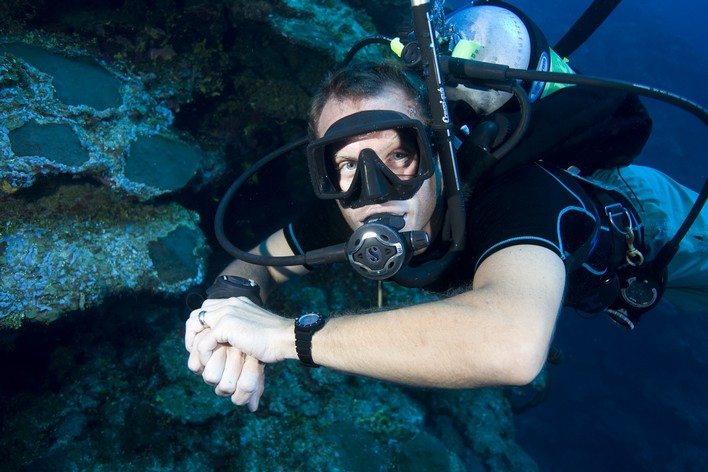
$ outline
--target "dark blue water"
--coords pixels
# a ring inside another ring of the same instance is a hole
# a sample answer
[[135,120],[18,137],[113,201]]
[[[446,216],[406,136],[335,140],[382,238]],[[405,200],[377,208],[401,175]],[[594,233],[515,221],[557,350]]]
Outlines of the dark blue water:
[[[565,353],[563,365],[549,367],[552,386],[548,401],[517,418],[518,440],[539,464],[542,471],[639,471],[708,471],[708,308],[701,314],[682,313],[667,304],[646,315],[634,333],[625,332],[603,319],[585,320],[573,312],[564,313],[557,328],[556,343]],[[571,63],[585,73],[641,83],[669,90],[708,107],[708,93],[706,89],[708,5],[693,1],[624,0],[591,39],[573,55]],[[705,148],[708,143],[706,127],[686,112],[646,99],[654,121],[654,133],[637,163],[655,166],[696,190],[702,185],[708,171]],[[513,2],[537,21],[553,44],[591,1],[526,0]]]
[[[655,0],[624,0],[590,39],[572,55],[571,64],[586,74],[602,76],[648,85],[674,92],[698,103],[704,107],[708,106],[708,91],[705,85],[708,68],[708,36],[704,33],[708,23],[708,6],[703,3],[686,0],[671,2]],[[646,103],[652,114],[655,131],[638,162],[656,167],[670,174],[693,189],[699,189],[708,174],[708,166],[705,161],[708,134],[704,125],[685,112],[648,98]],[[569,2],[558,0],[518,0],[513,3],[532,16],[546,34],[550,44],[554,44],[589,4],[590,0]]]

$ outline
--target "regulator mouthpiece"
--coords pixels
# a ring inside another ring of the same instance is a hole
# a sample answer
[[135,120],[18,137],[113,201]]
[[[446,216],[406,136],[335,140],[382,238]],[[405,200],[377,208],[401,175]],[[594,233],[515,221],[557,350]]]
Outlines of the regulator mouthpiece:
[[381,280],[390,278],[397,274],[408,262],[415,251],[426,248],[429,244],[429,238],[425,231],[398,232],[405,226],[405,221],[401,216],[382,214],[370,217],[362,226],[358,228],[350,238],[346,246],[347,257],[351,265],[357,273],[367,278],[375,280]]

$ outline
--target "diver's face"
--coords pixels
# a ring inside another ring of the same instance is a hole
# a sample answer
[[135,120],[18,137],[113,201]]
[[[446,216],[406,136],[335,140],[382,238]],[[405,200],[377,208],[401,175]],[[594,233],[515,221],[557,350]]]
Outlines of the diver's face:
[[[347,181],[356,167],[359,154],[364,149],[371,149],[399,176],[416,173],[410,168],[417,165],[416,156],[412,154],[412,146],[397,133],[391,130],[384,130],[350,138],[336,152],[335,161],[340,171],[341,179],[340,184],[342,188],[347,188]],[[345,208],[339,205],[344,218],[352,229],[357,229],[372,215],[386,213],[403,217],[406,223],[402,231],[425,230],[432,239],[434,230],[432,222],[435,211],[439,189],[436,184],[436,176],[423,181],[422,186],[414,196],[406,200],[391,200],[383,203],[369,205],[358,208]],[[392,88],[377,96],[359,100],[329,100],[324,106],[318,122],[317,133],[320,138],[332,124],[344,117],[361,111],[374,110],[391,110],[399,112],[416,119],[420,119],[415,103],[407,99],[402,91]]]
[[338,144],[333,150],[332,163],[338,176],[337,185],[344,193],[350,189],[358,167],[360,153],[365,149],[373,150],[386,167],[401,180],[409,180],[417,175],[420,162],[420,155],[415,137],[409,133],[405,133],[399,130],[388,129],[364,134],[351,137]]

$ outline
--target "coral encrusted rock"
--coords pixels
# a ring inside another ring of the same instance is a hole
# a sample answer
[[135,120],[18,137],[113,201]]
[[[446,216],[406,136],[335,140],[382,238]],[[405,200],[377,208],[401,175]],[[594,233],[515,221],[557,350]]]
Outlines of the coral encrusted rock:
[[[181,293],[202,281],[209,249],[199,225],[199,216],[176,203],[165,203],[169,195],[186,188],[202,177],[206,162],[214,162],[188,138],[177,136],[172,126],[173,113],[147,92],[141,80],[112,70],[91,56],[53,37],[29,34],[22,38],[0,38],[0,234],[0,327],[18,328],[26,321],[51,322],[66,314],[101,304],[107,297],[142,291],[166,295]],[[155,197],[162,197],[163,204],[154,203]]]
[[203,170],[203,162],[208,159],[199,148],[174,134],[171,128],[173,114],[148,94],[140,80],[112,72],[90,56],[49,46],[0,41],[0,117],[0,193],[8,194],[32,186],[39,175],[78,174],[93,176],[104,181],[114,189],[145,200],[182,189]]
[[184,292],[202,281],[208,249],[205,238],[198,226],[198,215],[175,204],[153,205],[139,204],[118,198],[104,186],[85,184],[71,184],[44,191],[44,195],[30,200],[17,196],[5,197],[0,208],[0,327],[18,327],[27,320],[50,322],[71,311],[82,310],[100,304],[107,296],[136,291],[170,294]]

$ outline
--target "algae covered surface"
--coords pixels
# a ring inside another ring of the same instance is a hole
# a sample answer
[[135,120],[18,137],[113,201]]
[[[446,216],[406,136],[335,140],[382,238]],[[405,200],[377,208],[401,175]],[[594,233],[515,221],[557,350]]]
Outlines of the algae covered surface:
[[[255,414],[222,398],[187,369],[181,329],[189,310],[185,305],[145,296],[124,296],[47,326],[32,325],[21,331],[0,331],[2,353],[11,365],[2,390],[0,447],[14,452],[0,459],[6,470],[53,468],[60,470],[309,470],[537,470],[533,460],[514,442],[512,400],[506,388],[443,392],[412,389],[323,369],[307,369],[294,362],[266,366],[266,392]],[[282,312],[304,310],[314,302],[324,312],[341,310],[343,306],[358,308],[371,307],[377,288],[340,266],[315,274],[313,282],[288,284],[275,293],[268,306]],[[383,290],[387,304],[425,300],[417,295],[387,285]]]
[[97,306],[108,295],[138,290],[159,293],[184,292],[202,280],[205,269],[204,258],[209,250],[199,227],[199,216],[175,204],[143,205],[118,198],[105,187],[87,184],[70,184],[47,190],[43,196],[35,195],[30,203],[19,195],[4,198],[1,211],[0,254],[4,262],[0,275],[0,327],[20,326],[24,321],[51,322],[66,313]]

